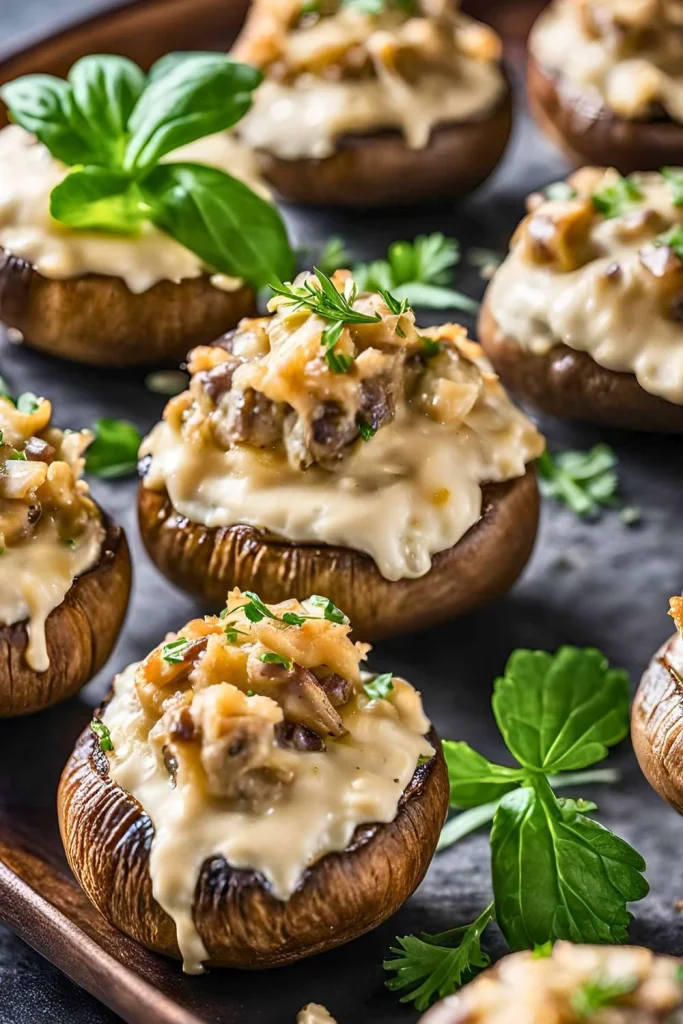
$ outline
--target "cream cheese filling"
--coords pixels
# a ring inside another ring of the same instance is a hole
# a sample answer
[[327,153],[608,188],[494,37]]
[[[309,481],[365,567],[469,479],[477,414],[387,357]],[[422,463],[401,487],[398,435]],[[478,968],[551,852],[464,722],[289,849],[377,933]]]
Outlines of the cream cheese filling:
[[349,134],[366,134],[385,129],[400,129],[409,148],[421,149],[427,146],[433,128],[439,125],[484,119],[502,98],[506,88],[503,74],[497,63],[458,56],[457,75],[452,76],[436,72],[424,75],[413,85],[383,66],[376,79],[365,81],[331,81],[309,74],[300,75],[291,86],[268,78],[256,91],[252,109],[239,124],[239,136],[252,148],[265,150],[283,159],[324,158],[334,154],[340,137]]
[[47,517],[30,539],[17,545],[8,547],[0,557],[0,622],[9,625],[26,621],[28,640],[26,660],[31,668],[39,672],[47,671],[50,663],[46,640],[46,621],[50,613],[62,603],[75,579],[93,567],[99,561],[104,537],[104,528],[98,519],[91,520],[87,528],[71,546],[60,541],[55,524]]
[[136,665],[131,665],[114,680],[114,694],[101,719],[110,731],[114,751],[109,755],[110,777],[139,802],[155,827],[149,865],[154,898],[176,923],[178,942],[187,973],[200,973],[207,953],[193,920],[194,893],[202,865],[209,857],[222,856],[232,868],[259,871],[275,898],[286,902],[300,884],[307,869],[330,852],[345,850],[358,824],[389,823],[396,817],[399,800],[414,774],[420,756],[431,757],[434,751],[424,735],[431,726],[423,711],[419,694],[407,683],[396,679],[388,700],[368,701],[364,695],[356,696],[340,712],[348,734],[341,739],[328,739],[325,753],[280,752],[290,760],[295,776],[282,797],[261,813],[228,810],[179,775],[175,788],[171,785],[168,772],[148,739],[149,721],[139,703],[134,684]]
[[370,443],[360,443],[335,473],[314,466],[303,472],[292,469],[283,458],[248,445],[236,445],[228,451],[202,448],[185,439],[165,421],[157,425],[143,444],[140,454],[153,454],[144,485],[152,489],[166,489],[176,511],[194,522],[213,527],[244,524],[270,531],[292,542],[336,545],[361,551],[371,556],[385,579],[417,578],[429,572],[433,555],[456,544],[481,515],[482,499],[481,484],[523,476],[527,463],[538,455],[538,436],[522,413],[508,405],[498,420],[492,408],[470,413],[467,426],[452,428],[403,410],[393,422],[381,428]]
[[622,58],[604,38],[591,38],[581,24],[576,0],[556,0],[539,17],[530,35],[529,48],[532,55],[543,68],[561,76],[563,86],[573,87],[582,94],[579,98],[582,111],[586,116],[597,117],[604,104],[623,117],[629,119],[648,118],[653,104],[660,103],[673,120],[683,123],[683,35],[673,24],[668,32],[662,31],[659,47],[646,48],[641,52]]
[[[9,125],[0,131],[0,245],[5,251],[28,261],[37,272],[48,278],[63,280],[91,273],[120,277],[133,294],[142,293],[164,279],[175,283],[200,276],[208,269],[198,256],[150,223],[145,223],[135,236],[71,229],[55,221],[49,213],[51,191],[67,174],[69,169],[53,157],[44,145],[18,125]],[[177,150],[166,158],[166,162],[187,161],[201,163],[223,170],[242,180],[256,191],[264,194],[253,155],[230,133],[224,132],[201,139]],[[234,290],[242,284],[241,280],[215,274],[212,284],[225,290]]]
[[598,219],[591,233],[596,255],[577,270],[561,272],[548,265],[536,265],[522,257],[516,244],[495,275],[486,294],[492,315],[504,335],[517,343],[524,350],[543,355],[559,343],[589,354],[598,364],[610,370],[634,373],[643,390],[674,403],[683,404],[683,322],[666,316],[658,309],[652,277],[642,264],[638,253],[668,224],[675,223],[679,215],[671,205],[669,184],[657,175],[639,175],[638,182],[644,186],[645,205],[663,218],[649,234],[629,229],[629,216],[637,217],[637,209],[615,219]]

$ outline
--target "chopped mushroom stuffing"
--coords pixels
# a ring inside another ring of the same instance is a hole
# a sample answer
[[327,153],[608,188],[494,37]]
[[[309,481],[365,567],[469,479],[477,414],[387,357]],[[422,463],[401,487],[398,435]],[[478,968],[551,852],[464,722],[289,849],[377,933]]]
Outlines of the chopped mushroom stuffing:
[[574,945],[568,942],[557,942],[548,957],[524,951],[505,957],[494,967],[486,971],[455,995],[449,997],[426,1014],[423,1024],[522,1024],[579,1024],[586,1021],[595,1024],[679,1024],[683,1019],[683,963],[674,957],[658,955],[642,947]]
[[555,0],[537,22],[530,39],[530,51],[544,69],[561,76],[567,84],[582,92],[584,106],[588,109],[592,98],[596,107],[604,103],[622,118],[637,120],[669,118],[683,123],[683,4],[678,0]]

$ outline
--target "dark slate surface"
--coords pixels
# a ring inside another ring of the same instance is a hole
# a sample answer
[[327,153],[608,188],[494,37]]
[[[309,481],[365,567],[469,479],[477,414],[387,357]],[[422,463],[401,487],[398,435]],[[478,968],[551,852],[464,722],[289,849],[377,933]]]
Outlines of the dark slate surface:
[[[430,633],[379,645],[373,656],[375,666],[404,674],[423,689],[427,708],[442,735],[465,738],[494,758],[502,753],[488,707],[491,683],[514,647],[531,646],[552,650],[561,643],[600,646],[614,662],[628,668],[635,683],[654,650],[672,629],[666,614],[668,597],[683,588],[683,521],[681,495],[681,440],[604,433],[545,420],[541,424],[554,444],[584,448],[602,437],[618,451],[626,502],[642,508],[642,524],[629,530],[611,512],[596,523],[578,522],[571,513],[548,503],[545,507],[538,545],[527,574],[511,595],[496,607]],[[327,1003],[342,1023],[414,1021],[417,1017],[384,991],[379,963],[393,936],[417,929],[440,930],[468,920],[488,902],[490,890],[486,837],[478,834],[436,859],[423,886],[395,919],[346,950],[291,969],[286,984],[282,975],[259,979],[259,991],[282,986],[288,993],[277,1010],[244,1018],[288,1024],[302,1003],[314,999]],[[334,231],[343,233],[358,257],[379,256],[389,240],[439,228],[469,244],[502,248],[522,211],[522,197],[529,189],[558,177],[564,169],[558,154],[525,122],[520,125],[506,160],[490,183],[466,204],[419,213],[347,216],[287,212],[297,243],[315,245]],[[679,870],[683,822],[651,792],[639,772],[627,743],[610,760],[624,772],[621,786],[580,791],[600,803],[602,821],[634,844],[647,859],[652,894],[635,908],[632,940],[683,955],[683,923],[673,905],[683,894]],[[98,415],[126,416],[147,430],[159,415],[163,400],[146,392],[141,375],[90,371],[57,363],[3,342],[0,348],[0,370],[18,391],[29,388],[52,397],[60,425],[87,426]],[[0,1024],[107,1024],[118,1019],[0,926]],[[112,672],[144,654],[169,628],[176,628],[197,610],[196,605],[162,581],[140,551],[133,511],[135,482],[93,485],[95,495],[125,526],[134,548],[137,570],[133,601],[124,635],[109,665],[79,699],[93,703],[103,694]],[[101,6],[96,0],[0,0],[0,44],[4,50],[21,36],[38,34],[77,14]],[[350,978],[355,970],[371,995],[360,1008]],[[480,294],[482,283],[471,270],[460,279],[471,294]],[[228,982],[244,992],[248,980],[243,976]],[[492,952],[503,950],[493,938]]]

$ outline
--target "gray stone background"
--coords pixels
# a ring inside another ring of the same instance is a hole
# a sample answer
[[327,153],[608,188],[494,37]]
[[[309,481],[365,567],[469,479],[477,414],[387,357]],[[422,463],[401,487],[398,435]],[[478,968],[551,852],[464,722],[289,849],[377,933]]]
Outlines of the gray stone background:
[[[522,583],[497,607],[428,633],[422,641],[410,636],[377,646],[372,663],[408,676],[424,691],[427,709],[443,735],[467,739],[493,759],[502,755],[488,705],[491,682],[514,647],[525,646],[553,650],[562,643],[599,646],[616,663],[629,669],[634,685],[652,653],[672,628],[666,613],[669,596],[683,587],[683,528],[680,441],[611,433],[602,435],[618,452],[625,502],[642,507],[642,525],[629,531],[612,512],[596,523],[579,522],[568,510],[546,503],[537,549]],[[232,975],[229,984],[245,1024],[293,1024],[295,1011],[309,998],[327,1002],[342,1024],[401,1024],[417,1018],[383,990],[379,964],[394,935],[422,929],[438,931],[470,919],[488,902],[490,889],[486,836],[478,834],[437,858],[420,891],[391,922],[343,950],[254,983],[254,975]],[[388,213],[374,217],[286,211],[296,244],[316,245],[333,231],[344,234],[357,257],[379,256],[395,237],[411,238],[420,231],[442,230],[467,244],[503,248],[523,209],[523,194],[563,174],[563,161],[522,116],[504,163],[485,187],[461,205],[402,214]],[[624,772],[621,786],[580,792],[600,804],[600,820],[630,841],[646,857],[652,893],[634,908],[633,941],[683,954],[683,921],[673,908],[683,889],[680,871],[683,824],[647,787],[625,743],[610,761]],[[102,414],[132,418],[146,431],[159,416],[163,400],[146,392],[139,375],[107,375],[76,369],[0,342],[0,369],[16,389],[48,393],[55,401],[58,423],[80,427]],[[111,1024],[116,1018],[0,925],[0,1024]],[[94,495],[125,527],[133,544],[138,572],[132,607],[125,633],[109,665],[82,698],[93,703],[101,696],[113,671],[144,654],[159,637],[197,612],[195,604],[161,581],[139,550],[133,512],[135,482],[118,484],[94,483]],[[107,5],[95,0],[0,0],[0,53],[46,34],[65,22]],[[585,448],[600,438],[598,431],[541,421],[553,445]],[[33,728],[59,728],[59,711],[0,730],[0,740],[28,750]],[[463,273],[458,284],[478,296],[483,286],[474,273]],[[0,782],[28,789],[32,782],[28,778]],[[227,982],[215,973],[200,984],[219,985]],[[493,934],[491,952],[503,950]],[[272,989],[278,1000],[262,995]]]

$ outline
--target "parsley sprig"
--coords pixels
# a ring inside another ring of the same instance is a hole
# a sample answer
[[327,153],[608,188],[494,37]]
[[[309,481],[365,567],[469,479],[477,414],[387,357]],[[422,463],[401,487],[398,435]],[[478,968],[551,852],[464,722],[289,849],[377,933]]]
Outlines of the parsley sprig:
[[[496,722],[515,764],[510,766],[495,764],[463,742],[444,742],[453,806],[481,809],[496,800],[490,843],[495,918],[511,949],[536,949],[560,939],[590,943],[618,943],[626,941],[631,917],[626,905],[643,898],[648,892],[643,858],[623,840],[588,816],[597,806],[587,801],[557,798],[550,784],[551,775],[584,769],[605,758],[608,749],[628,734],[629,692],[627,673],[610,667],[599,650],[562,647],[553,655],[541,651],[517,650],[508,661],[504,675],[495,681],[492,705]],[[484,928],[492,918],[489,907],[478,921],[461,933],[462,956],[449,960],[445,955],[426,957],[423,944],[447,947],[440,936],[419,936],[420,945],[401,939],[402,957],[384,962],[386,970],[401,970],[409,991],[404,999],[415,1000],[419,1010],[444,991],[455,991],[468,969],[472,974],[483,966],[477,924],[484,919]]]
[[[293,612],[286,612],[280,617],[274,614],[255,592],[244,591],[243,596],[247,599],[245,603],[231,608],[227,607],[221,612],[219,617],[223,620],[233,615],[239,610],[243,610],[246,618],[251,622],[261,622],[265,617],[286,626],[302,626],[306,621],[318,619],[320,616],[303,615]],[[310,604],[323,608],[323,617],[327,620],[337,624],[347,625],[349,621],[348,617],[328,598],[321,595],[312,595],[308,600]],[[228,623],[225,629],[232,628],[233,623]]]
[[594,193],[592,199],[595,209],[606,219],[611,219],[622,216],[628,212],[635,205],[643,199],[643,194],[635,179],[631,176],[625,177],[619,176],[613,183]]
[[629,975],[622,978],[610,979],[598,974],[579,988],[572,996],[572,1008],[580,1020],[589,1020],[602,1009],[619,1003],[624,997],[633,993],[639,984],[639,979],[635,976]]
[[90,722],[90,728],[97,738],[99,743],[100,748],[103,752],[114,751],[114,746],[111,737],[109,728],[102,722],[96,719]]
[[[587,452],[566,450],[554,455],[547,451],[542,454],[537,462],[541,493],[566,505],[578,516],[586,518],[597,518],[602,508],[615,508],[619,506],[619,477],[616,469],[618,460],[612,448],[606,444],[600,442]],[[637,508],[623,507],[620,512],[622,521],[631,526],[640,520]]]
[[139,429],[129,421],[112,418],[100,418],[93,426],[94,440],[87,450],[85,467],[87,472],[105,479],[116,479],[136,472],[139,448],[142,438]]

